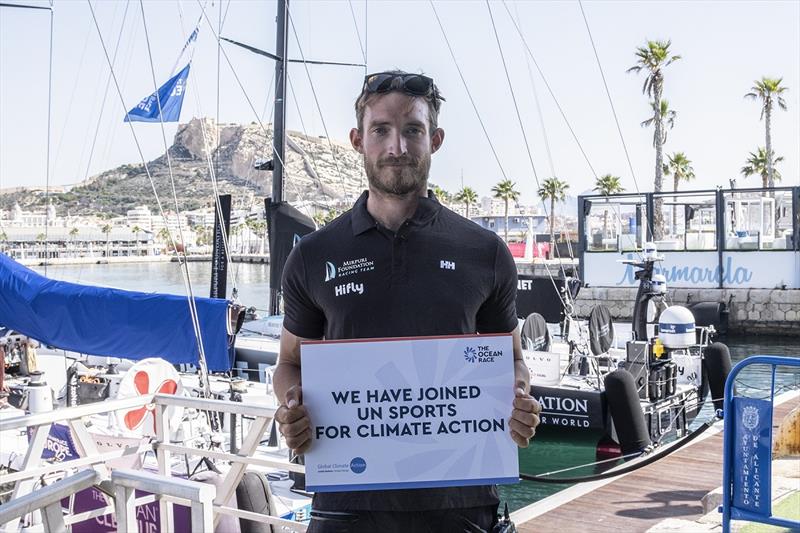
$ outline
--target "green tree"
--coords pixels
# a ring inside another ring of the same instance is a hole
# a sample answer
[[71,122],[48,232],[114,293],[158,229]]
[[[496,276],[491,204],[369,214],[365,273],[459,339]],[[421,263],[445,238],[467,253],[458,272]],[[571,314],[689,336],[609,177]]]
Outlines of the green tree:
[[1,251],[5,249],[8,238],[7,234],[4,230],[0,229],[0,244],[2,244],[2,248],[0,248],[0,252]]
[[135,237],[135,243],[137,250],[138,246],[140,239],[139,240],[139,235],[143,229],[136,225],[130,230],[134,233]]
[[[651,98],[651,107],[653,111],[654,141],[656,156],[655,167],[654,190],[657,193],[662,191],[663,171],[663,132],[664,126],[662,112],[662,99],[664,83],[663,70],[672,63],[680,59],[680,55],[672,55],[670,49],[671,41],[647,41],[645,45],[637,48],[635,54],[637,58],[637,63],[626,71],[638,73],[644,71],[646,75],[642,90],[644,94]],[[663,231],[663,224],[662,199],[657,199],[654,209],[654,239],[660,239]]]
[[109,255],[109,236],[112,228],[110,224],[106,224],[102,227],[101,231],[105,234],[106,238],[105,255],[107,258]]
[[[621,193],[625,190],[621,183],[621,178],[610,174],[606,174],[597,178],[596,177],[595,186],[593,190],[604,196]],[[607,236],[608,232],[608,211],[607,208],[604,212],[603,231],[603,237]]]
[[745,94],[745,98],[754,99],[760,99],[762,103],[761,118],[765,120],[765,128],[766,144],[765,151],[767,159],[766,165],[767,171],[767,184],[763,186],[773,188],[775,179],[774,172],[774,166],[773,155],[771,135],[771,120],[773,107],[776,103],[780,109],[786,110],[787,106],[782,94],[789,89],[781,86],[782,78],[772,78],[762,77],[761,81],[755,81],[750,93]]
[[497,183],[492,189],[495,198],[503,199],[504,203],[505,235],[506,242],[508,242],[508,207],[510,201],[515,201],[519,198],[520,194],[515,188],[515,183],[508,179],[504,179]]
[[[657,110],[654,106],[654,109],[657,113],[652,117],[641,122],[641,127],[649,127],[656,122],[655,117],[656,116],[660,117],[662,127],[660,133],[660,144],[662,149],[667,140],[667,127],[672,130],[677,114],[677,112],[669,108],[669,103],[666,99],[662,99]],[[654,129],[653,146],[655,147],[659,144],[659,140],[656,136],[656,133]]]
[[555,203],[565,201],[566,197],[566,192],[569,187],[567,182],[560,180],[556,177],[546,178],[538,190],[538,194],[544,201],[550,199],[550,205],[549,219],[550,231],[551,257],[556,245],[554,236],[555,222]]
[[[663,171],[665,176],[673,175],[673,190],[677,192],[681,181],[689,181],[694,180],[695,176],[691,161],[686,156],[684,152],[676,152],[668,156],[668,161],[664,165]],[[677,225],[677,204],[672,207],[672,222],[673,232]]]
[[431,183],[431,189],[436,197],[441,203],[445,204],[449,204],[452,199],[452,195],[444,189],[437,185]]
[[73,227],[69,232],[69,235],[72,241],[78,235],[79,231],[77,227]]
[[454,198],[457,202],[463,203],[465,207],[465,215],[468,220],[469,218],[469,214],[470,206],[476,204],[478,199],[477,193],[470,187],[466,186],[457,192]]
[[780,181],[781,175],[779,171],[774,166],[785,159],[781,156],[775,157],[774,153],[768,158],[765,147],[759,147],[756,152],[751,152],[746,161],[746,165],[741,168],[740,172],[745,177],[749,177],[756,174],[762,178],[762,188],[768,188],[769,172],[770,159],[773,166],[772,171],[774,181]]

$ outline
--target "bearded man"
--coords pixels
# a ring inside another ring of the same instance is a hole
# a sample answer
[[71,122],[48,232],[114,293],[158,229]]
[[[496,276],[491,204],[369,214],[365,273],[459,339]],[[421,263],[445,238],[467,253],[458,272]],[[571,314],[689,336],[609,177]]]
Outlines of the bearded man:
[[[299,241],[286,262],[282,286],[285,310],[279,361],[274,374],[274,390],[283,403],[275,415],[288,446],[300,455],[312,445],[311,417],[302,403],[300,345],[305,339],[345,339],[513,332],[516,399],[509,405],[511,438],[521,447],[527,446],[539,422],[540,405],[529,395],[529,372],[522,358],[515,306],[517,271],[508,248],[498,236],[442,206],[427,187],[432,154],[441,148],[445,135],[437,123],[443,97],[430,77],[399,71],[368,74],[355,104],[357,126],[349,132],[352,145],[363,157],[369,186],[349,212]],[[495,486],[486,486],[317,493],[314,497],[310,533],[347,532],[490,531],[497,520],[498,494]]]

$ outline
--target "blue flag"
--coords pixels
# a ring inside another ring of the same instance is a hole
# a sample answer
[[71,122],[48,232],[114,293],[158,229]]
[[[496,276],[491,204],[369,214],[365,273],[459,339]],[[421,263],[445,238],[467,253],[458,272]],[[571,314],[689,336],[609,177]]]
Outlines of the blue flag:
[[181,71],[159,88],[157,100],[156,92],[141,100],[138,105],[128,112],[125,118],[125,122],[131,121],[152,122],[159,122],[159,100],[163,117],[163,122],[175,122],[179,121],[181,109],[186,88],[191,63],[188,63]]

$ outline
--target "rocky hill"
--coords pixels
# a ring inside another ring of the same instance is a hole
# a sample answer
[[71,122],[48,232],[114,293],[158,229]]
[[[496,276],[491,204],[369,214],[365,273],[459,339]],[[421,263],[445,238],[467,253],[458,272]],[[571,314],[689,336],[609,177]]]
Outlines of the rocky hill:
[[[230,193],[237,199],[270,196],[272,184],[272,172],[253,170],[254,162],[272,158],[272,125],[266,125],[266,132],[256,122],[248,125],[220,124],[218,141],[214,120],[206,118],[180,125],[169,150],[179,209],[183,212],[211,205],[214,198],[208,160],[215,162],[219,193]],[[336,201],[354,197],[366,187],[361,156],[348,145],[324,138],[308,137],[295,131],[287,134],[284,198],[291,201]],[[104,213],[122,215],[133,206],[148,205],[152,211],[157,212],[156,199],[144,166],[140,164],[126,164],[91,177],[68,192],[51,193],[50,198],[60,214],[69,213],[73,215]],[[175,210],[167,157],[162,156],[146,164],[164,209]],[[18,202],[23,209],[43,207],[45,203],[44,192],[22,189],[0,196],[0,208],[8,209]]]

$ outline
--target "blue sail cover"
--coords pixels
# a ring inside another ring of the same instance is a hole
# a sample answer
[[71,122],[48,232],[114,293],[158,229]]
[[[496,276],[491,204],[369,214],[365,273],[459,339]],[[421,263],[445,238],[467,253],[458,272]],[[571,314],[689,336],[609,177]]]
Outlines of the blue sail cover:
[[124,121],[160,122],[159,113],[159,101],[163,115],[163,122],[176,122],[180,120],[180,115],[191,63],[189,63],[179,72],[158,89],[158,100],[155,92],[141,100],[137,105],[126,114]]
[[[137,292],[77,284],[49,279],[19,264],[0,252],[0,326],[5,326],[50,346],[86,354],[116,357],[138,360],[150,357],[161,357],[174,364],[182,363],[197,364],[199,359],[198,348],[186,296]],[[227,343],[227,301],[223,299],[195,298],[204,348],[209,370],[224,371],[230,368]]]

